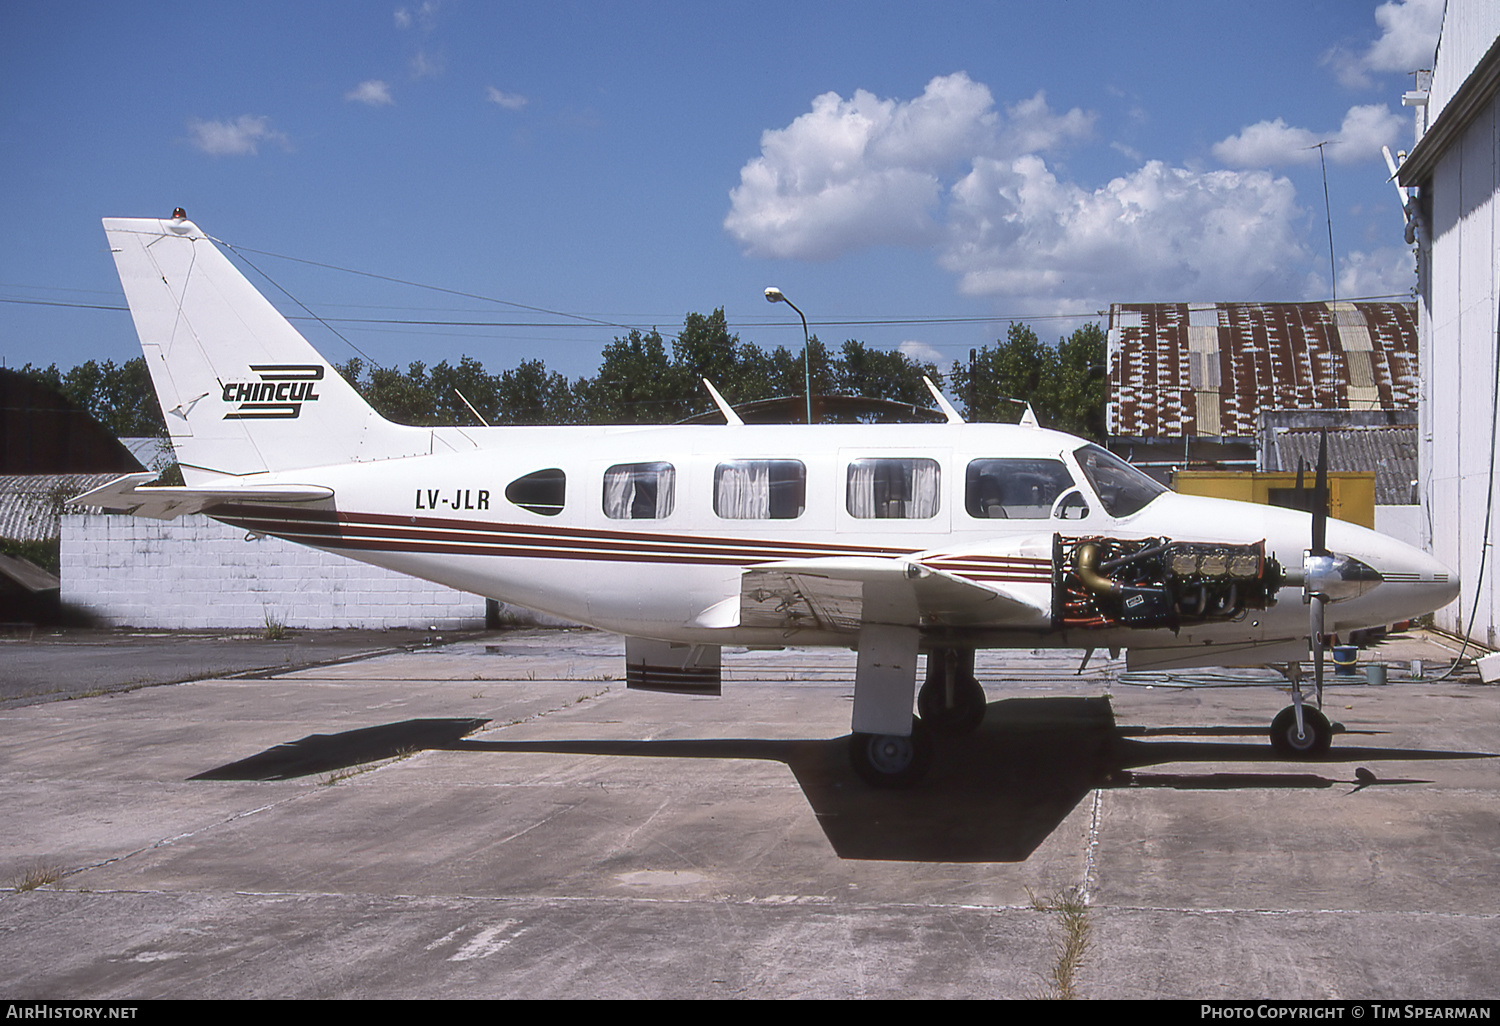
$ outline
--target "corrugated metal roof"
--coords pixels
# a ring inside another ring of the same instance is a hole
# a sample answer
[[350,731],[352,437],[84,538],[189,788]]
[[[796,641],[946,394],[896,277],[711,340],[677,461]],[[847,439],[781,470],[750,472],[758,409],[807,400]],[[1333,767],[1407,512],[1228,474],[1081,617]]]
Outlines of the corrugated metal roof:
[[60,537],[60,508],[66,500],[102,485],[120,476],[117,472],[102,474],[34,475],[0,475],[0,538],[24,541],[45,541]]
[[1414,410],[1417,396],[1417,329],[1414,303],[1315,303],[1113,304],[1108,335],[1110,376],[1108,432],[1116,437],[1151,438],[1216,437],[1253,439],[1260,409]]
[[[1329,471],[1376,471],[1376,505],[1404,505],[1413,503],[1412,481],[1417,478],[1417,438],[1415,426],[1399,426],[1339,428],[1327,430]],[[1306,483],[1310,486],[1317,466],[1322,431],[1317,429],[1288,429],[1275,432],[1273,436],[1280,468],[1295,471],[1301,462],[1307,469]]]

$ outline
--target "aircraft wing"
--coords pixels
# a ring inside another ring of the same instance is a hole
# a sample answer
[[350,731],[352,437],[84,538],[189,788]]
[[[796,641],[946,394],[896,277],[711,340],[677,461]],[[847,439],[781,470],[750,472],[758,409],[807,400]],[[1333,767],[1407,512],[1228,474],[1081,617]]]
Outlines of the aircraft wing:
[[150,472],[123,476],[73,499],[72,503],[145,517],[166,520],[202,511],[214,506],[230,502],[272,504],[302,503],[327,499],[334,495],[332,488],[314,485],[265,483],[253,486],[190,487],[174,486],[145,487],[158,476]]
[[829,557],[775,562],[747,569],[742,576],[739,625],[747,627],[803,628],[857,633],[865,621],[866,597],[878,592],[882,596],[879,623],[890,623],[891,596],[901,596],[895,607],[909,610],[903,617],[910,625],[1045,627],[1052,621],[1049,589],[976,582],[909,558]]

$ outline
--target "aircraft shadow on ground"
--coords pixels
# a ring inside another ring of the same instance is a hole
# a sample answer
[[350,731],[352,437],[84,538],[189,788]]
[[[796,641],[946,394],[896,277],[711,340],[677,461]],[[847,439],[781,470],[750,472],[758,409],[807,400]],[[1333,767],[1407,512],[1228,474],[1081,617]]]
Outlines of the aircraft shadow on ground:
[[538,753],[678,759],[757,759],[783,762],[791,769],[836,853],[842,858],[903,861],[1024,862],[1091,791],[1103,788],[1163,788],[1205,790],[1365,788],[1429,782],[1404,778],[1379,778],[1366,768],[1333,776],[1333,768],[1351,763],[1486,758],[1491,754],[1335,745],[1326,757],[1295,772],[1140,773],[1139,768],[1182,762],[1286,764],[1265,739],[1254,743],[1211,740],[1140,741],[1141,736],[1264,736],[1264,728],[1222,727],[1142,728],[1117,725],[1108,698],[1011,698],[991,703],[979,731],[941,743],[930,774],[918,787],[899,791],[871,789],[855,776],[847,757],[847,737],[817,740],[730,739],[672,740],[479,741],[463,739],[488,721],[467,719],[413,720],[330,735],[313,735],[191,778],[219,780],[279,780],[331,771],[423,749],[499,754]]
[[249,781],[288,780],[370,764],[423,750],[444,748],[488,723],[487,719],[438,718],[409,720],[331,734],[313,734],[296,741],[281,744],[252,756],[193,776],[191,780]]

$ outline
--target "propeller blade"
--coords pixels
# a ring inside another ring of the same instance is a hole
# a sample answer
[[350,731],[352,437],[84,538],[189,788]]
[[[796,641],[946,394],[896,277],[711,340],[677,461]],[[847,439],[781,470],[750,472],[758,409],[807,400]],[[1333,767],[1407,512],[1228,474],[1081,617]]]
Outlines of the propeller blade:
[[1322,706],[1324,673],[1325,605],[1323,597],[1315,593],[1309,596],[1310,623],[1309,628],[1313,654],[1315,693],[1319,710]]
[[1312,554],[1316,556],[1330,555],[1326,546],[1327,522],[1329,511],[1329,494],[1328,485],[1327,434],[1325,429],[1322,433],[1313,495],[1312,524]]

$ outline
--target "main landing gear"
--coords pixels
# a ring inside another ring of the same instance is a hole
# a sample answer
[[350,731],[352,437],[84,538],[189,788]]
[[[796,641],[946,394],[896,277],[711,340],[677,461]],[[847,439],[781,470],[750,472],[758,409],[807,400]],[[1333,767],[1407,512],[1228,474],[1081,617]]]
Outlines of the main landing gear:
[[914,717],[910,736],[854,733],[850,741],[850,760],[855,772],[867,783],[876,787],[892,789],[908,787],[919,781],[928,771],[938,737],[970,733],[981,725],[986,711],[986,696],[974,673],[974,649],[935,649],[928,654],[926,679],[915,700],[920,718]]
[[933,650],[928,656],[926,678],[917,698],[918,714],[933,730],[941,734],[956,735],[970,733],[979,727],[985,715],[986,696],[974,673],[975,650],[954,648]]

